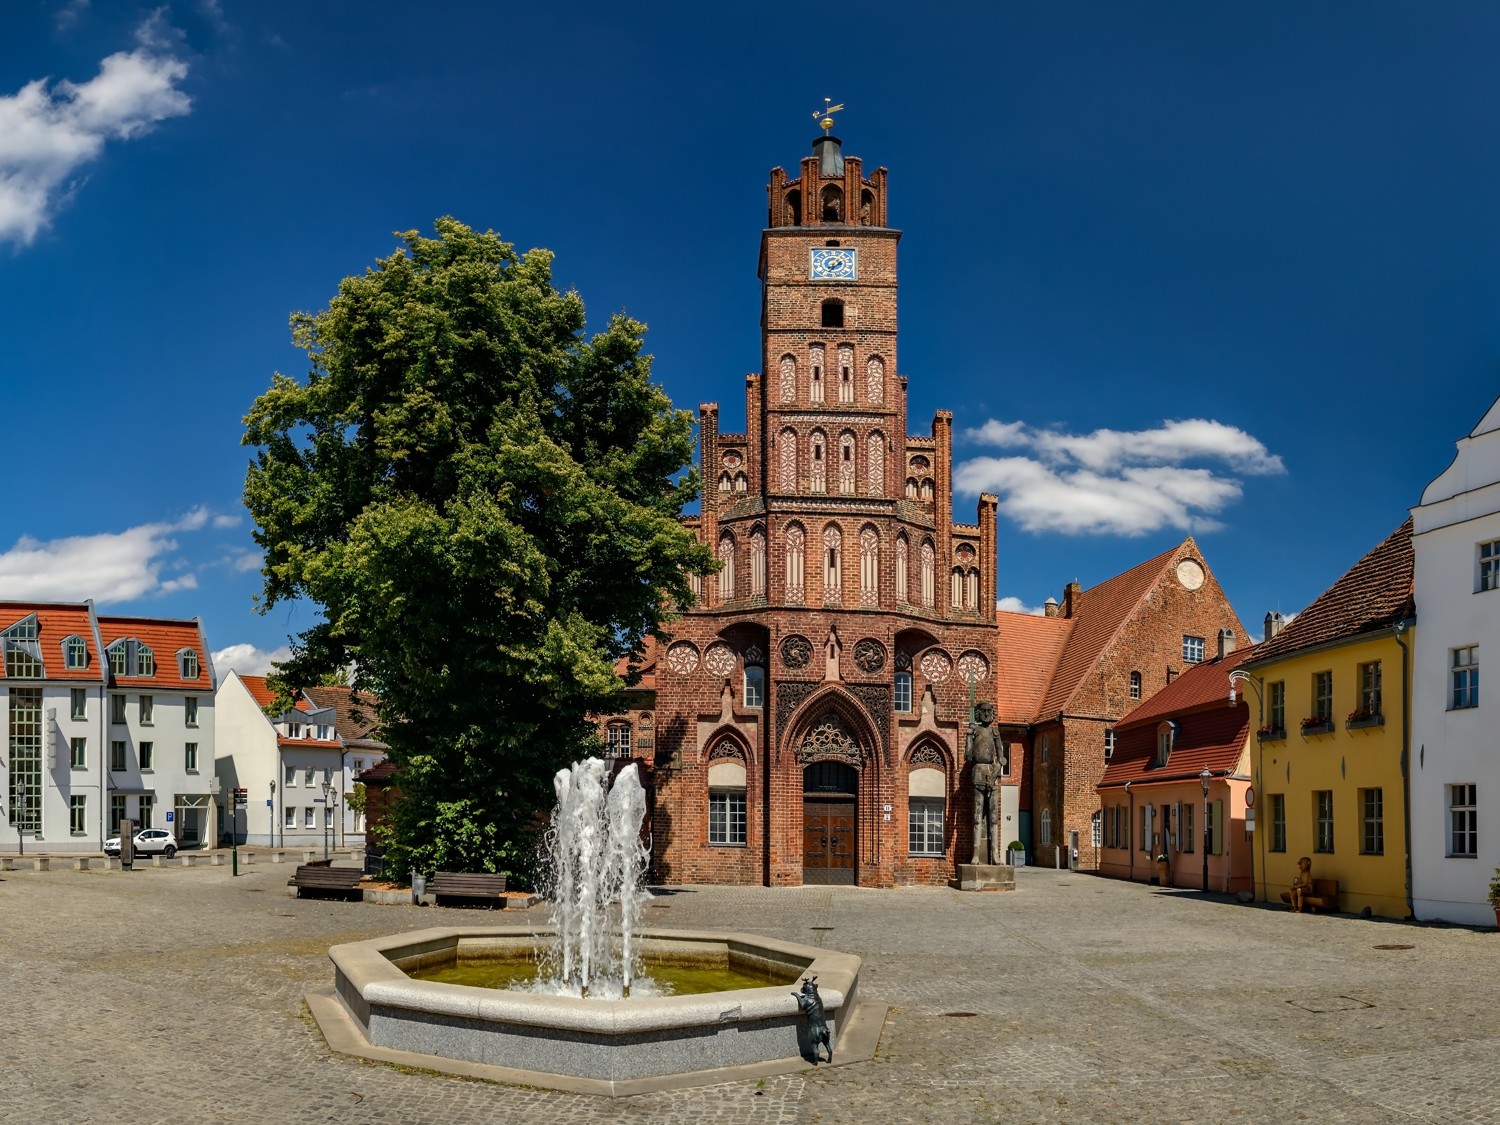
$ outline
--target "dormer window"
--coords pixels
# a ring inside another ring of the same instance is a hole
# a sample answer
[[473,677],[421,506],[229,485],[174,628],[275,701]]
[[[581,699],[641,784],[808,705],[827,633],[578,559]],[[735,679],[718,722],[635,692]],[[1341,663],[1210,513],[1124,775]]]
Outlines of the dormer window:
[[122,676],[128,674],[128,657],[127,642],[122,639],[111,644],[107,650],[110,671],[113,675]]
[[190,649],[179,650],[178,656],[180,669],[180,674],[183,679],[198,679],[200,674],[200,664],[197,653]]
[[3,636],[4,658],[7,677],[17,679],[41,679],[45,673],[40,651],[37,616],[32,614],[5,630]]
[[87,644],[84,638],[73,634],[63,641],[63,648],[65,660],[65,668],[71,670],[78,670],[87,668]]
[[1178,727],[1176,723],[1171,721],[1164,721],[1157,726],[1157,750],[1155,764],[1157,768],[1165,767],[1175,743]]
[[155,675],[154,655],[149,646],[138,643],[136,647],[135,660],[135,675],[142,677],[151,677]]

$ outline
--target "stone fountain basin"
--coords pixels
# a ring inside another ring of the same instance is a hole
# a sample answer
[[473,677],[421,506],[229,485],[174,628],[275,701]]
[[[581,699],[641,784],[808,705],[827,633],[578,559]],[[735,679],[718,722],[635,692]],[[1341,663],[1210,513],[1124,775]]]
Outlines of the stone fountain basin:
[[[796,985],[779,985],[693,995],[611,1000],[548,996],[412,979],[406,972],[455,958],[525,956],[551,936],[527,927],[454,927],[429,929],[336,946],[329,951],[335,968],[335,993],[357,1034],[372,1051],[359,1051],[357,1042],[345,1052],[469,1074],[550,1085],[557,1076],[580,1081],[564,1087],[622,1094],[643,1080],[775,1063],[799,1065],[810,1053],[805,1024],[792,993]],[[839,1058],[840,1040],[855,1010],[860,958],[839,952],[737,932],[650,930],[639,934],[643,956],[690,960],[727,958],[776,965],[797,976],[815,974],[833,1034],[835,1058]],[[342,1051],[320,1005],[311,1005],[332,1046]],[[445,1059],[478,1065],[460,1068],[442,1065]],[[426,1058],[396,1058],[387,1052]]]

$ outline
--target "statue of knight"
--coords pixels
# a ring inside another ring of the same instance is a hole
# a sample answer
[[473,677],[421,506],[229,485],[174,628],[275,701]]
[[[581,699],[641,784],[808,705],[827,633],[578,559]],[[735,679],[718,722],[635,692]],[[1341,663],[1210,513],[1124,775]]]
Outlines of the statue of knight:
[[1003,773],[1004,750],[994,725],[995,719],[994,706],[986,700],[972,705],[965,758],[972,768],[973,818],[973,856],[971,863],[978,865],[998,865],[1002,863],[1002,845],[999,833],[1000,779]]

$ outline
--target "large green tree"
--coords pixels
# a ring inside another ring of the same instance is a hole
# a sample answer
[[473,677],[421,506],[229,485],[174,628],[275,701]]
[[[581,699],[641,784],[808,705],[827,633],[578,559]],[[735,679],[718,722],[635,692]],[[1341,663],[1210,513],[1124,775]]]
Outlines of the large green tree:
[[550,806],[550,777],[557,767],[597,744],[589,715],[606,708],[621,684],[612,667],[663,624],[671,604],[689,604],[688,575],[712,570],[711,557],[679,519],[683,505],[697,495],[690,420],[652,381],[639,323],[617,314],[602,332],[586,338],[582,299],[553,288],[550,251],[519,253],[498,237],[444,217],[433,239],[408,231],[396,252],[343,283],[325,311],[292,316],[293,339],[310,361],[304,381],[277,374],[246,416],[245,443],[259,449],[246,477],[245,497],[264,556],[262,613],[287,600],[307,598],[322,609],[317,624],[298,638],[279,678],[295,688],[352,665],[356,686],[376,693],[402,796],[387,844],[390,868],[522,871],[530,861],[536,813]]

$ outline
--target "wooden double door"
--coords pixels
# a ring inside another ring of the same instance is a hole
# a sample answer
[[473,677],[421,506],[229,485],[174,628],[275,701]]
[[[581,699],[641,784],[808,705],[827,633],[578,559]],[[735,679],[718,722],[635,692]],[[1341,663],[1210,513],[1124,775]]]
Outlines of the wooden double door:
[[852,768],[831,763],[819,763],[808,768],[804,776],[804,836],[803,883],[818,885],[854,885],[856,881],[856,800],[857,774]]

